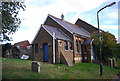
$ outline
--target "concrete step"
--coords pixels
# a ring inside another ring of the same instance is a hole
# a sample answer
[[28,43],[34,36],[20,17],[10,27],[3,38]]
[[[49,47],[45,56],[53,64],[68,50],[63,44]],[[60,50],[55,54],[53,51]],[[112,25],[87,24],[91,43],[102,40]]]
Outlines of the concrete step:
[[73,63],[69,60],[70,59],[66,57],[63,53],[62,51],[61,53],[61,57],[63,61],[64,59],[64,63],[68,65],[69,66],[73,66]]

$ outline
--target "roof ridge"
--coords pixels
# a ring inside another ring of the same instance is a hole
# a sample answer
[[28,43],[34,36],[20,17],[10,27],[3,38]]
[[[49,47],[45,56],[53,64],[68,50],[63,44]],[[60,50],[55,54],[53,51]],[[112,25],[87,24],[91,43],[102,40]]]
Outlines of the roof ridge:
[[83,20],[79,18],[78,19],[75,23],[79,20],[86,23],[88,25],[93,26],[91,27],[98,29],[96,27]]
[[[60,19],[49,14],[48,16],[53,19],[50,18],[66,29],[66,30],[69,31],[70,33],[73,33],[72,31],[69,30],[57,21],[57,22],[55,18]],[[54,17],[54,18],[53,18]]]
[[68,21],[64,20],[61,19],[57,17],[50,14],[47,15],[50,16],[51,16],[56,18],[60,20],[68,23],[76,26],[79,27],[79,26]]
[[23,40],[25,41],[19,41],[21,42],[14,43],[14,45],[17,44],[22,43],[27,41],[30,42],[27,40]]
[[[82,29],[84,31],[89,34],[90,34],[90,33],[81,27],[77,25],[72,23],[65,20],[62,20],[65,22],[75,26]],[[54,16],[50,14],[48,14],[48,15],[56,18],[61,20],[61,19]]]

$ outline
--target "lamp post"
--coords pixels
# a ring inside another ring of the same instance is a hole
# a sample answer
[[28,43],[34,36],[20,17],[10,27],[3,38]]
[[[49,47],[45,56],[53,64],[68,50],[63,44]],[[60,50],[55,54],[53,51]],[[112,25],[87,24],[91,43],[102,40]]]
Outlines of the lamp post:
[[99,24],[99,12],[108,7],[114,6],[113,5],[117,2],[112,2],[111,4],[107,5],[106,6],[102,8],[97,11],[97,18],[98,30],[98,38],[99,42],[98,40],[99,44],[99,50],[98,54],[100,55],[100,75],[104,74],[103,73],[102,68],[102,61],[101,48],[101,36]]

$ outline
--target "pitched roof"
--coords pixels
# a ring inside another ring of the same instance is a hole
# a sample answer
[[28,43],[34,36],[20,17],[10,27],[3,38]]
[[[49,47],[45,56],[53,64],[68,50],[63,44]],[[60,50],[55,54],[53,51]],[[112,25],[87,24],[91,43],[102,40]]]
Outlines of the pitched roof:
[[27,41],[29,44],[30,44],[28,40],[23,41],[19,42],[18,42],[13,45],[18,46],[19,46],[23,47]]
[[70,37],[68,36],[59,29],[57,28],[46,25],[42,25],[42,29],[43,27],[52,37],[54,32],[55,34],[55,38],[64,40],[68,40],[71,41]]
[[90,33],[85,30],[81,27],[79,27],[76,25],[71,23],[64,20],[62,20],[58,18],[51,15],[47,15],[54,20],[56,22],[66,29],[72,33],[78,34],[83,36],[90,37]]
[[87,39],[82,43],[85,44],[91,44],[93,41],[93,39]]
[[89,32],[90,33],[97,32],[98,30],[99,29],[95,27],[90,24],[89,24],[86,22],[78,18],[78,19],[75,24],[81,27],[85,30]]

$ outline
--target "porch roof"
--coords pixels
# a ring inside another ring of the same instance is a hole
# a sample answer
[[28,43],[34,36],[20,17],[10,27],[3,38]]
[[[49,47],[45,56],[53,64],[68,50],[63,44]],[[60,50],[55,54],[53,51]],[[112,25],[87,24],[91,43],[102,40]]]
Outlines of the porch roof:
[[85,44],[92,44],[92,43],[94,39],[87,39],[82,43]]
[[55,38],[63,40],[66,40],[71,41],[71,38],[59,29],[51,26],[46,25],[42,25],[42,26],[53,38],[53,33],[55,33]]

